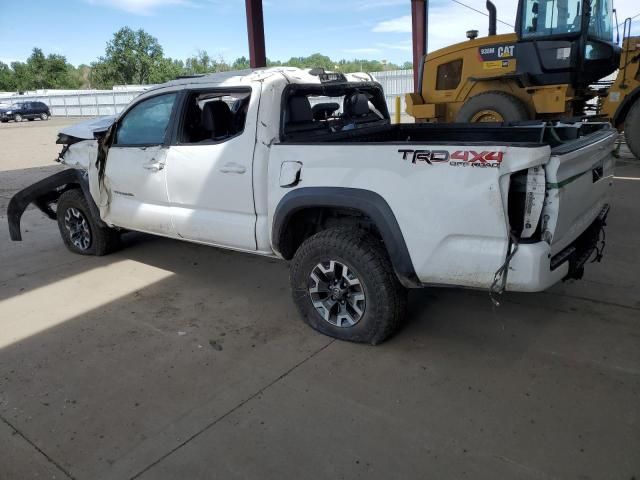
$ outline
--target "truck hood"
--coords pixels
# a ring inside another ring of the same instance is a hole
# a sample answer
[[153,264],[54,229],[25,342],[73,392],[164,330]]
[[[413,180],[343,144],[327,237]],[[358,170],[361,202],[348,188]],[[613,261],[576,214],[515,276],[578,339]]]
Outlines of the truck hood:
[[110,116],[103,116],[94,118],[68,126],[60,130],[58,134],[57,144],[65,144],[70,145],[85,140],[93,140],[103,135],[117,119],[117,116],[114,115]]

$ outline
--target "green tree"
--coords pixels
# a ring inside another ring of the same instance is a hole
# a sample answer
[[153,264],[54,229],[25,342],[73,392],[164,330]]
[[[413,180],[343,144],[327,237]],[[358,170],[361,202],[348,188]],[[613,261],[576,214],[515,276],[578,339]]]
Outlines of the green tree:
[[163,49],[156,38],[141,29],[135,31],[128,27],[123,27],[115,33],[112,40],[107,43],[104,55],[92,64],[91,82],[94,86],[105,87],[111,87],[116,84],[145,84],[165,81],[175,77],[178,64],[172,60],[164,57]]
[[199,74],[203,74],[211,72],[215,70],[215,60],[212,59],[206,50],[199,50],[196,56],[191,57],[186,59],[185,64],[185,73],[190,75]]
[[12,62],[11,69],[6,66],[0,68],[2,72],[2,83],[6,89],[22,91],[38,89],[71,89],[78,88],[81,83],[75,68],[67,62],[64,56],[53,54],[46,56],[40,48],[34,48],[29,58],[24,62]]
[[17,90],[16,89],[15,74],[11,68],[6,64],[0,61],[0,91],[6,91],[8,92]]
[[184,70],[184,74],[191,75],[203,74],[215,72],[227,71],[236,68],[231,65],[229,65],[221,55],[216,59],[210,56],[206,50],[199,50],[196,56],[189,57],[185,62]]
[[[249,69],[250,67],[250,61],[244,56],[237,58],[232,64],[232,70],[238,70]],[[267,65],[272,66],[268,64],[270,62],[267,58]]]

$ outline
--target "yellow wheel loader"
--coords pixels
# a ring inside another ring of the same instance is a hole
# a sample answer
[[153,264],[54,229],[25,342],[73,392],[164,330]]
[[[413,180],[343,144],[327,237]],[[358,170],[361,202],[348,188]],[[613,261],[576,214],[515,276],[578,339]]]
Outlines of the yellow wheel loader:
[[[406,96],[406,111],[418,121],[439,122],[508,122],[538,119],[546,120],[581,117],[606,119],[625,132],[627,144],[636,157],[640,158],[640,37],[631,37],[631,19],[624,21],[622,48],[614,40],[614,12],[611,0],[519,0],[515,33],[496,35],[496,7],[488,0],[489,36],[477,39],[478,31],[467,31],[468,40],[430,53],[424,57],[419,76],[419,91]],[[600,81],[617,70],[617,76],[613,82]]]

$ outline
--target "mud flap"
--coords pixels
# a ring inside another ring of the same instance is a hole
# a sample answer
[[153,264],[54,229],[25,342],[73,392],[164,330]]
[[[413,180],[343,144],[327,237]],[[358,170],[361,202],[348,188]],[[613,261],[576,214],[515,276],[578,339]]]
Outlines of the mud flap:
[[7,210],[9,231],[11,240],[16,241],[22,241],[20,225],[21,218],[28,205],[33,203],[46,215],[52,219],[56,219],[56,212],[51,208],[51,204],[56,202],[60,195],[73,186],[78,186],[82,189],[92,214],[100,226],[106,226],[101,220],[97,207],[91,196],[85,172],[74,169],[67,169],[46,178],[16,193],[10,200]]

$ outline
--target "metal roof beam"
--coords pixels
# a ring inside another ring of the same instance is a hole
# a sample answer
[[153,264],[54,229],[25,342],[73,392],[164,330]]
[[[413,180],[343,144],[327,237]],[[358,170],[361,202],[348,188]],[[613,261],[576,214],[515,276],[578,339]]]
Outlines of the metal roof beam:
[[246,0],[246,10],[248,37],[249,44],[250,62],[251,68],[255,68],[266,67],[265,39],[264,32],[263,9],[262,0]]

